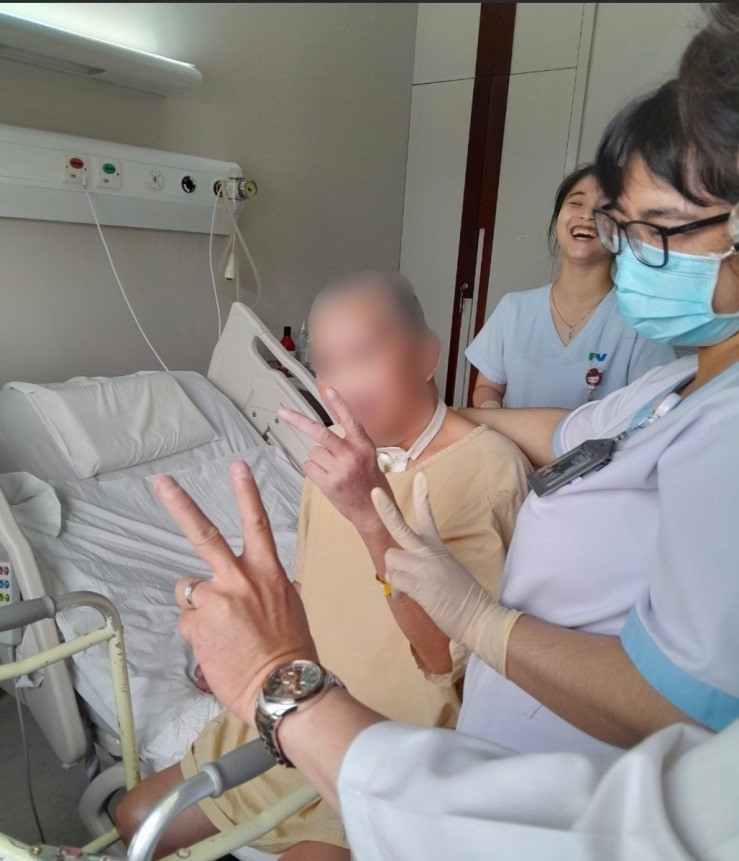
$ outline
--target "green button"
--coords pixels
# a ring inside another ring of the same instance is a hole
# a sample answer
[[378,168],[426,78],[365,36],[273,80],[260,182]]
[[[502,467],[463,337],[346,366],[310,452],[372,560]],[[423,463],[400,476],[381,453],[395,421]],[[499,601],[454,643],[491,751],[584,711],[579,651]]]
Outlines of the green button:
[[109,175],[116,173],[116,166],[111,163],[104,163],[102,167],[103,172]]

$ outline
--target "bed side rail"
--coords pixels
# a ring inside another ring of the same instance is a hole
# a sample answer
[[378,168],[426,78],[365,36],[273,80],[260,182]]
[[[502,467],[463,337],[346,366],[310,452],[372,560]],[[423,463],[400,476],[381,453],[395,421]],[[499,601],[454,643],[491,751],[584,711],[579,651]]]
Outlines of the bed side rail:
[[[317,421],[323,421],[327,414],[314,379],[303,366],[288,354],[259,318],[242,303],[234,303],[223,331],[213,353],[207,376],[210,382],[231,400],[266,441],[280,447],[297,467],[305,461],[313,442],[279,420],[276,414],[280,406],[290,407]],[[302,392],[279,370],[269,366],[259,351],[260,345],[292,374]]]
[[[15,689],[11,682],[3,685],[8,692],[21,697],[30,710],[58,758],[65,764],[73,764],[85,758],[89,745],[68,669],[64,661],[45,667],[43,680],[39,687]],[[8,502],[0,490],[0,543],[9,554],[23,599],[42,599],[46,594],[32,549],[18,526]],[[24,653],[26,657],[58,647],[61,641],[55,622],[50,618],[43,618],[31,624],[32,640],[25,638]]]

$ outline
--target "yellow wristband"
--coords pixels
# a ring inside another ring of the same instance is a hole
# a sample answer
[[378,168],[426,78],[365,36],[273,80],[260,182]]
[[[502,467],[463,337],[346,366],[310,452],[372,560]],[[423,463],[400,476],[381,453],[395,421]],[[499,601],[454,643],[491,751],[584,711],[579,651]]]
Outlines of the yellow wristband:
[[378,574],[376,574],[376,579],[382,586],[385,597],[391,597],[393,593],[391,585],[385,581],[380,578]]

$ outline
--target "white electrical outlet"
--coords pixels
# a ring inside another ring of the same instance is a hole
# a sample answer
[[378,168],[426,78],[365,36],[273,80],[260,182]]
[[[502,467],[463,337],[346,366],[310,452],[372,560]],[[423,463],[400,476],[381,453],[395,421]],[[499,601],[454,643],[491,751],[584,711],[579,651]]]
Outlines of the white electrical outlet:
[[155,191],[161,191],[164,185],[164,177],[162,171],[155,169],[153,169],[148,172],[147,179],[147,183],[150,188]]
[[86,156],[77,154],[71,154],[66,156],[65,165],[65,183],[82,184],[83,178],[87,172],[87,168],[88,160]]
[[93,183],[95,187],[100,188],[121,189],[123,184],[122,175],[122,162],[116,158],[100,157],[95,156],[92,162],[92,169]]

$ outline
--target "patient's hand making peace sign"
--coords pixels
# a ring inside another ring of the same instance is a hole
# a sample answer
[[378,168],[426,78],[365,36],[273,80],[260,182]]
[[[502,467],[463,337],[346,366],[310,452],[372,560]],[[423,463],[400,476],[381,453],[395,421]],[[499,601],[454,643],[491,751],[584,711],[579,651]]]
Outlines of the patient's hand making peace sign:
[[175,592],[177,602],[183,611],[179,623],[179,631],[190,643],[212,690],[221,703],[249,723],[253,723],[256,699],[263,680],[277,666],[294,659],[318,659],[300,598],[287,577],[278,558],[268,519],[254,478],[245,463],[238,461],[231,465],[229,472],[241,519],[244,548],[240,556],[235,555],[219,531],[171,476],[159,476],[154,483],[155,492],[200,556],[213,571],[213,580],[203,581],[190,577],[178,581]]
[[356,419],[340,394],[330,387],[325,390],[325,396],[331,410],[343,431],[343,437],[294,410],[283,408],[277,412],[280,418],[317,443],[310,451],[309,458],[302,467],[306,477],[313,481],[334,506],[362,533],[369,527],[376,527],[379,523],[370,495],[373,488],[379,487],[392,497],[388,482],[378,465],[376,447],[362,426]]

